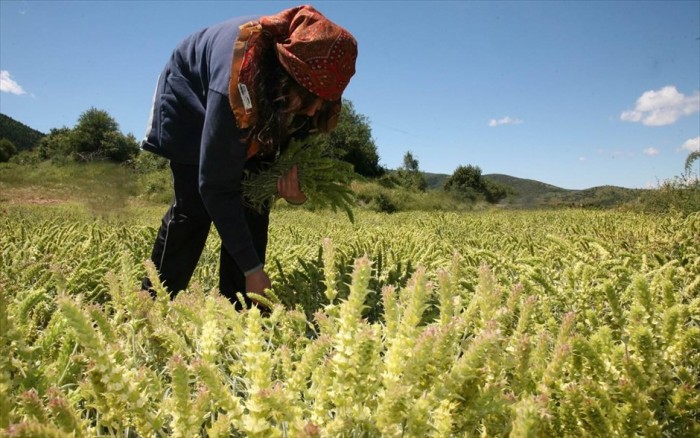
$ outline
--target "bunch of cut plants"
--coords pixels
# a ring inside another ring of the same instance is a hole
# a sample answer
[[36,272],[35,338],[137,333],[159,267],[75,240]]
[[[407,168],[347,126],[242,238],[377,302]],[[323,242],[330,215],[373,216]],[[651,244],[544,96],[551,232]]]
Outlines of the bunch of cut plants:
[[277,182],[280,177],[286,174],[296,165],[301,189],[307,197],[307,207],[315,209],[329,208],[334,211],[345,211],[350,221],[354,222],[353,208],[355,203],[355,197],[350,185],[353,179],[357,177],[351,164],[333,157],[321,135],[316,135],[301,139],[293,139],[286,148],[279,153],[275,160],[265,167],[260,172],[247,174],[242,183],[244,202],[250,207],[258,211],[262,210],[265,205],[271,205],[278,197]]

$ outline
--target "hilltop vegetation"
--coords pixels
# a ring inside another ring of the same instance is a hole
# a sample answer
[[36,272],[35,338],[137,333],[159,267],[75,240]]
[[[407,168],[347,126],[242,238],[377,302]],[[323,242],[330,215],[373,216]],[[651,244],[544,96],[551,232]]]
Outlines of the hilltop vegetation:
[[33,129],[18,121],[6,115],[0,113],[0,139],[8,139],[15,147],[17,152],[33,149],[45,135],[37,130]]
[[[566,189],[535,180],[500,174],[485,174],[482,179],[504,186],[508,189],[508,195],[498,204],[503,207],[520,208],[557,208],[566,207],[589,208],[614,208],[638,204],[651,190],[631,189],[613,186],[602,186],[579,190]],[[429,188],[437,190],[442,188],[450,176],[445,174],[425,173]]]
[[[332,157],[351,163],[359,176],[353,187],[360,207],[387,213],[415,210],[463,211],[497,206],[501,208],[593,208],[602,209],[619,208],[658,211],[678,210],[687,213],[700,210],[700,181],[691,175],[692,164],[699,159],[696,151],[686,159],[685,173],[653,190],[629,189],[611,186],[602,186],[579,190],[569,190],[538,181],[497,174],[482,175],[479,166],[459,166],[453,175],[428,173],[420,170],[418,160],[410,151],[405,154],[403,166],[395,170],[381,168],[368,120],[356,112],[351,102],[345,101],[338,129],[324,139]],[[110,161],[125,164],[128,169],[116,171],[129,174],[123,179],[140,182],[132,195],[141,199],[169,201],[170,197],[170,178],[166,161],[147,153],[140,153],[135,137],[121,133],[115,120],[104,111],[92,108],[82,114],[74,128],[58,128],[45,135],[3,114],[0,119],[0,161],[11,155],[10,162],[34,166],[42,161],[61,166],[74,162]],[[5,169],[0,172],[0,185],[15,186],[28,175],[13,181],[16,175],[32,171]],[[64,177],[81,172],[67,166]],[[47,185],[47,181],[32,181],[35,186]],[[54,169],[50,173],[59,179],[60,170]]]
[[543,207],[579,207],[612,208],[633,204],[637,202],[643,197],[647,190],[625,188],[613,186],[602,186],[579,190],[570,190],[533,180],[516,178],[511,176],[496,174],[484,176],[488,179],[510,187],[514,190],[514,195],[506,200],[505,204],[510,206],[530,208]]

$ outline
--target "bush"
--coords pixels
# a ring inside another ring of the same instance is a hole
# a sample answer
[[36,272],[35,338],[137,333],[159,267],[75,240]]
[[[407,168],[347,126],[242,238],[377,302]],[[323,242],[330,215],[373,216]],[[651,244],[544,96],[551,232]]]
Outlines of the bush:
[[687,177],[678,177],[674,179],[665,181],[657,188],[649,191],[641,198],[641,209],[648,212],[661,213],[675,211],[685,215],[700,211],[700,180]]
[[700,166],[697,174],[693,176],[692,167],[694,162],[700,160],[700,151],[694,151],[689,154],[685,163],[685,169],[683,174],[672,179],[664,181],[658,188],[649,192],[641,198],[642,210],[653,212],[665,212],[674,211],[685,215],[700,211]]
[[385,177],[378,180],[369,182],[355,182],[352,186],[360,206],[372,211],[390,213],[405,211],[461,211],[473,209],[475,204],[472,200],[459,199],[441,190],[430,190],[423,192],[407,189],[397,185],[392,185],[390,177]]
[[154,202],[171,203],[173,194],[172,187],[172,176],[169,167],[169,160],[153,153],[140,151],[134,159],[125,163],[132,171],[138,174],[139,198]]
[[40,157],[60,164],[64,164],[70,161],[87,162],[99,161],[126,162],[135,158],[139,151],[138,142],[132,134],[123,134],[119,131],[117,122],[105,111],[91,108],[80,116],[77,124],[73,129],[66,127],[52,129],[50,133],[42,138],[38,143],[37,148]]
[[25,150],[18,153],[12,156],[8,162],[21,165],[35,165],[43,160],[38,151],[36,149],[32,150]]
[[131,163],[134,170],[141,174],[167,169],[169,161],[165,158],[153,153],[143,151],[139,152]]
[[353,190],[356,194],[356,198],[360,206],[376,212],[392,213],[399,210],[394,195],[396,191],[376,183],[365,183],[355,182],[352,186]]
[[503,185],[483,178],[481,173],[481,169],[477,166],[469,165],[467,166],[459,166],[452,175],[445,180],[444,190],[460,200],[472,202],[486,201],[493,204],[497,203],[513,192],[509,187]]
[[103,154],[111,161],[120,163],[129,161],[138,155],[139,151],[138,143],[132,134],[125,135],[117,131],[113,131],[106,134],[102,142],[101,146]]
[[9,140],[3,137],[0,141],[0,162],[7,162],[17,151],[17,149],[13,143]]
[[161,202],[166,204],[171,202],[173,197],[172,180],[172,176],[169,169],[163,169],[141,174],[138,178],[139,192],[138,196],[139,198],[154,202]]

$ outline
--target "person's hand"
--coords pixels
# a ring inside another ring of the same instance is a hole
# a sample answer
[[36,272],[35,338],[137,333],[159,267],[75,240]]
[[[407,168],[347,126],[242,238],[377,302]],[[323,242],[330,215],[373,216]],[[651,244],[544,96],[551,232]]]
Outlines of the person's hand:
[[[265,271],[261,269],[246,276],[246,292],[256,294],[266,298],[265,290],[271,288],[271,282]],[[267,305],[257,300],[249,295],[249,298],[255,306],[256,306],[261,310],[262,314],[267,314],[270,310]]]
[[271,282],[268,276],[265,271],[261,269],[246,276],[246,292],[249,292],[265,296],[264,292],[266,288],[267,289],[271,288]]
[[278,195],[283,198],[288,202],[295,204],[302,204],[306,202],[307,198],[300,187],[298,176],[298,169],[295,164],[287,173],[279,178],[277,182]]

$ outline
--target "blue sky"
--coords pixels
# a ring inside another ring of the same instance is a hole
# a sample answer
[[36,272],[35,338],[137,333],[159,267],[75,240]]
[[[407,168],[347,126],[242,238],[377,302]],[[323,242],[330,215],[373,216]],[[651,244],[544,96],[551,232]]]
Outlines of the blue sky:
[[[618,2],[606,1],[582,2],[354,1],[308,2],[353,33],[359,42],[358,71],[344,94],[369,119],[382,164],[392,169],[401,165],[404,152],[411,150],[424,171],[451,174],[458,165],[478,165],[484,174],[502,173],[573,189],[605,185],[647,187],[682,173],[687,154],[700,147],[700,1]],[[109,111],[124,132],[143,137],[155,80],[174,46],[189,33],[232,17],[275,13],[300,2],[150,1],[0,1],[0,111],[42,132],[62,126],[73,127],[81,113],[92,107]]]

